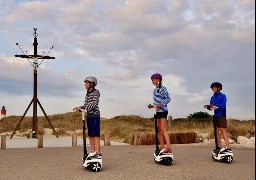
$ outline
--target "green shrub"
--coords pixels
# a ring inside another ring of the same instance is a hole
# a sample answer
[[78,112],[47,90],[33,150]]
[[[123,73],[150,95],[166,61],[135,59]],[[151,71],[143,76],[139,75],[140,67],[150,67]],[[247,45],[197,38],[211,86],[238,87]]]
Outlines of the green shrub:
[[196,112],[192,114],[188,114],[190,115],[186,117],[190,119],[191,118],[203,119],[207,119],[212,117],[209,113],[205,112],[203,112],[199,111],[201,112]]

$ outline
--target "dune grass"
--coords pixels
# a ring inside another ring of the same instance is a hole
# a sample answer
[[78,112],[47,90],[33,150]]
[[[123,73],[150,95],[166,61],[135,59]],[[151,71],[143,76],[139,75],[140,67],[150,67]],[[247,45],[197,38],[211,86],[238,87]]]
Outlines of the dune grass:
[[[154,133],[154,123],[153,118],[144,118],[139,116],[131,115],[129,116],[117,116],[113,118],[109,119],[103,118],[101,120],[101,135],[110,134],[110,139],[116,141],[130,143],[134,133]],[[186,133],[193,132],[198,134],[201,133],[209,133],[209,138],[213,138],[213,132],[212,123],[211,119],[174,119],[172,122],[171,127],[168,128],[168,132],[177,133]],[[81,114],[77,112],[70,112],[70,113],[51,115],[49,117],[53,125],[57,130],[60,135],[66,135],[68,131],[76,131],[82,128]],[[255,124],[255,120],[243,121],[233,119],[229,119],[227,131],[235,138],[238,136],[252,136],[254,133],[253,129]],[[12,132],[21,118],[20,116],[10,116],[5,118],[0,121],[0,133],[7,132]],[[31,121],[32,117],[25,117],[21,124],[21,126],[18,130],[22,132],[31,129]],[[44,117],[38,117],[38,123],[39,133],[43,133],[43,128],[50,128],[50,127],[47,121]],[[81,136],[81,131],[77,134]]]

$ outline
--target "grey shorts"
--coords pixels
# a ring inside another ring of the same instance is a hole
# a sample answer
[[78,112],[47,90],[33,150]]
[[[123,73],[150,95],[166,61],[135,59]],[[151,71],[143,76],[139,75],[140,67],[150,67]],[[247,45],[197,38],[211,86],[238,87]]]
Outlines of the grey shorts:
[[227,128],[227,121],[226,117],[214,117],[213,119],[216,127],[221,128]]

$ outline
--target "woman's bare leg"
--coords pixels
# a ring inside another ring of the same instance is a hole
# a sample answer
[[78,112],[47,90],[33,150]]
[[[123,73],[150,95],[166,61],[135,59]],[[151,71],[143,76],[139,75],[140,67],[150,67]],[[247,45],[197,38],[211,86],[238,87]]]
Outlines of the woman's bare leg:
[[160,119],[157,119],[157,125],[158,133],[157,131],[158,135],[157,133],[158,137],[158,138],[161,148],[164,148],[164,137],[161,130],[161,123]]
[[168,134],[166,129],[167,127],[167,119],[166,118],[162,118],[160,119],[161,125],[161,130],[163,134],[164,138],[166,142],[167,148],[171,148],[170,143],[170,138]]

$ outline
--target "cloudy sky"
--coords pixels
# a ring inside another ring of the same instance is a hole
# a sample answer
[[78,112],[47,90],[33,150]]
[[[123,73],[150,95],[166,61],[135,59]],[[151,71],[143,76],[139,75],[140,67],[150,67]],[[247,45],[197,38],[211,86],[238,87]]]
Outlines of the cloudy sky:
[[[22,49],[33,55],[33,28],[38,27],[39,54],[46,53],[54,44],[54,49],[50,52],[50,56],[55,56],[56,60],[45,60],[38,70],[38,96],[48,114],[57,114],[71,111],[74,106],[83,104],[85,92],[83,81],[86,76],[94,76],[98,78],[99,82],[98,88],[101,93],[100,103],[101,115],[105,117],[133,114],[149,117],[154,113],[146,107],[152,100],[153,86],[150,79],[151,73],[160,72],[163,76],[163,82],[171,95],[172,100],[169,105],[169,111],[174,118],[184,117],[193,112],[204,111],[203,105],[208,103],[212,93],[209,87],[213,81],[219,81],[223,83],[223,92],[228,96],[228,117],[243,119],[255,119],[255,0],[249,0],[90,0],[40,0],[0,0],[0,106],[6,106],[8,115],[22,115],[33,97],[33,69],[26,59],[15,58],[14,54],[21,54],[20,49],[15,45],[17,41]],[[39,115],[43,114],[39,110]]]

